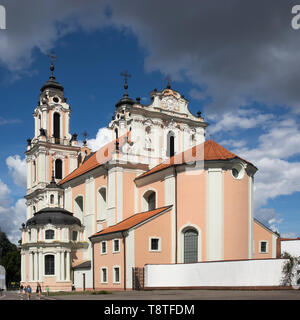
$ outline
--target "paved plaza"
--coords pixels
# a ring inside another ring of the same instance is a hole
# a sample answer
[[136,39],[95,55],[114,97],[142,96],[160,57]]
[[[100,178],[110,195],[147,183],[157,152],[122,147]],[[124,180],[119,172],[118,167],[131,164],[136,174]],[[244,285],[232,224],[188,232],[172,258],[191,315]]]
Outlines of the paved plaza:
[[[155,290],[151,291],[119,291],[108,294],[99,294],[95,295],[89,294],[77,294],[49,296],[49,297],[42,295],[41,300],[300,300],[300,290],[268,290],[264,291],[252,290]],[[15,291],[4,291],[0,299],[0,300],[27,300],[26,296]],[[33,293],[30,300],[39,300],[35,293]]]

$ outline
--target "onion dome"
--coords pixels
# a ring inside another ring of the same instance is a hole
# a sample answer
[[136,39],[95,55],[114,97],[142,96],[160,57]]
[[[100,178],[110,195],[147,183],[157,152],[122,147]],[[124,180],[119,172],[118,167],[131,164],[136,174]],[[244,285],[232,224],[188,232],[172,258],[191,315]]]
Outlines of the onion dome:
[[41,92],[45,91],[46,89],[50,89],[59,90],[63,92],[64,91],[64,87],[59,83],[54,79],[56,79],[54,75],[53,76],[54,67],[53,62],[50,67],[51,74],[48,81],[40,88]]
[[72,213],[62,208],[54,207],[56,208],[45,208],[35,213],[33,217],[26,221],[26,227],[30,226],[39,225],[53,224],[54,225],[76,225],[81,226],[81,222],[78,218],[74,217]]

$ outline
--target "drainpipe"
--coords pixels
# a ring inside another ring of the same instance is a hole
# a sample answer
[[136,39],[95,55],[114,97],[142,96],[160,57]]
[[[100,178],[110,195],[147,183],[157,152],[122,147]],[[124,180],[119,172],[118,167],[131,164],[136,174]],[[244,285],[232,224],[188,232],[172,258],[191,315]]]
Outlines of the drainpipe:
[[122,232],[123,244],[123,252],[124,258],[123,256],[124,262],[124,268],[123,266],[124,272],[123,270],[124,276],[124,291],[126,291],[126,245],[125,232]]
[[92,276],[93,286],[93,290],[95,290],[94,274],[95,267],[94,266],[94,242],[90,239],[91,240],[92,250],[92,261],[91,265],[92,269]]

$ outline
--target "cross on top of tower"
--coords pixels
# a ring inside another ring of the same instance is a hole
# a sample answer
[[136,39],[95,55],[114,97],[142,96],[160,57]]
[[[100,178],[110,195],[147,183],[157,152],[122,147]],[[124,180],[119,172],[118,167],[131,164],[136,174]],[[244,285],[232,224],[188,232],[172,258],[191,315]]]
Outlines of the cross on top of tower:
[[53,77],[54,65],[54,61],[58,59],[57,55],[56,57],[54,51],[52,51],[48,54],[47,55],[49,58],[51,62],[50,69],[51,73],[51,77]]
[[165,79],[167,82],[167,88],[170,89],[171,87],[170,81],[171,82],[172,81],[170,75],[167,75]]
[[87,142],[86,138],[87,140],[88,134],[86,130],[84,130],[84,133],[83,131],[82,136],[84,137],[84,141],[83,142],[85,146]]
[[128,87],[127,79],[131,77],[131,76],[128,72],[128,70],[126,70],[120,74],[123,78],[124,76],[124,83],[125,95],[127,95],[127,91]]

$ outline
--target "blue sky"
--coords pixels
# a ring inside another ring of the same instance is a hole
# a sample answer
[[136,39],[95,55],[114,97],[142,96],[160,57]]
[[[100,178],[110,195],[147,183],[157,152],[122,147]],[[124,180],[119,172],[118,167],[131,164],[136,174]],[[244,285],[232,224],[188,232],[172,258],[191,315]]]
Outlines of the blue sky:
[[[89,134],[88,139],[102,139],[97,133],[99,129],[108,125],[115,108],[115,104],[123,94],[123,81],[120,73],[127,69],[132,76],[129,80],[129,94],[132,98],[141,97],[143,103],[149,103],[149,92],[156,88],[160,90],[166,86],[165,75],[171,75],[173,88],[179,91],[190,101],[189,108],[193,114],[201,110],[206,121],[210,123],[208,135],[231,151],[255,164],[259,170],[255,177],[255,216],[269,227],[280,232],[282,236],[299,237],[300,215],[300,110],[299,69],[300,31],[293,30],[290,24],[293,1],[278,4],[268,1],[248,1],[243,4],[249,15],[241,17],[241,6],[234,1],[228,1],[226,6],[215,1],[200,1],[191,8],[179,1],[166,1],[160,4],[160,10],[154,9],[150,1],[132,1],[127,6],[123,1],[108,2],[99,0],[77,1],[51,2],[31,0],[22,2],[2,0],[1,4],[7,8],[7,30],[0,30],[0,83],[1,93],[0,134],[2,146],[0,153],[0,226],[15,242],[19,236],[18,228],[25,219],[24,180],[26,139],[33,136],[33,113],[41,87],[49,77],[49,58],[45,55],[53,49],[58,57],[55,66],[55,77],[65,88],[65,93],[72,110],[70,129],[81,137],[85,129]],[[251,24],[255,16],[256,24]]]

